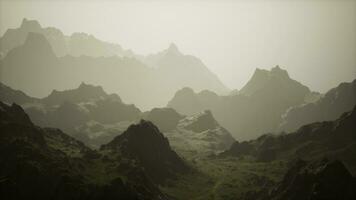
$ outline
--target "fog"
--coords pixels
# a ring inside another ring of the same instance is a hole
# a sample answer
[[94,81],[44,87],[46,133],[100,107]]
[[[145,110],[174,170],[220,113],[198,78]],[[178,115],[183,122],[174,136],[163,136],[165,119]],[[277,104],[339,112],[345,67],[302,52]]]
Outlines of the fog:
[[356,74],[356,1],[226,1],[73,1],[6,1],[0,0],[0,32],[1,36],[9,28],[14,28],[19,26],[23,18],[34,19],[39,21],[43,27],[51,26],[59,28],[66,34],[70,34],[74,32],[84,32],[92,34],[98,38],[103,40],[117,43],[127,49],[131,49],[136,53],[145,55],[158,52],[168,47],[171,42],[175,43],[183,53],[197,56],[231,89],[240,89],[252,75],[256,67],[268,69],[278,64],[287,70],[292,77],[308,86],[313,90],[324,92],[343,81],[351,81]]

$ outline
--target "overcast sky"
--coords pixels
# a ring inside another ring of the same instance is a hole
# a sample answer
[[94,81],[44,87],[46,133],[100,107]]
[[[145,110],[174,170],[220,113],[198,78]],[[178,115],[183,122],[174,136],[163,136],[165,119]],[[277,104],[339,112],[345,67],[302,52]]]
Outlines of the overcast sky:
[[174,42],[183,53],[197,56],[231,89],[242,87],[251,76],[256,67],[269,69],[277,64],[288,70],[291,77],[305,84],[314,90],[324,92],[329,89],[344,81],[350,81],[356,78],[356,0],[313,0],[303,1],[283,0],[260,1],[256,0],[242,1],[223,0],[217,1],[178,1],[173,0],[159,1],[68,1],[64,0],[60,1],[8,1],[0,0],[0,32],[2,36],[6,29],[18,27],[24,17],[38,20],[43,27],[51,26],[59,28],[66,34],[70,34],[74,32],[84,32],[92,34],[100,39],[117,43],[124,47],[140,54],[147,54],[157,52],[168,47],[169,43]]

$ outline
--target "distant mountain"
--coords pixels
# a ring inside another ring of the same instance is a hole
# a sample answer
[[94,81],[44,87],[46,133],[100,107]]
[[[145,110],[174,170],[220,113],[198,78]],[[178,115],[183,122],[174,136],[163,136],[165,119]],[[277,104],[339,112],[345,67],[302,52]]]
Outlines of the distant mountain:
[[139,124],[131,125],[125,132],[113,139],[110,143],[103,145],[100,149],[105,152],[107,151],[119,155],[135,159],[138,163],[144,167],[148,175],[155,181],[162,184],[168,178],[174,178],[177,174],[186,172],[189,168],[184,162],[171,148],[167,138],[166,139],[156,126],[149,121],[141,120]]
[[251,79],[237,94],[225,96],[219,96],[213,92],[205,91],[196,94],[192,89],[186,88],[177,91],[173,99],[169,102],[167,106],[173,108],[182,114],[190,115],[205,109],[210,109],[217,120],[222,126],[227,128],[233,135],[236,139],[241,140],[251,139],[264,133],[268,132],[272,132],[276,130],[281,122],[283,113],[289,108],[304,103],[304,98],[311,93],[307,87],[289,77],[288,72],[277,66],[268,71],[257,69]]
[[[178,47],[172,43],[167,49],[160,52],[156,54],[152,54],[146,57],[143,62],[156,69],[162,82],[171,82],[171,88],[175,91],[185,86],[193,88],[198,91],[202,90],[207,89],[211,90],[220,94],[224,94],[228,93],[228,90],[218,78],[218,77],[209,70],[200,59],[190,55],[186,55],[179,51]],[[168,87],[164,87],[160,90],[167,88]]]
[[[149,66],[141,56],[116,56],[120,53],[101,52],[103,48],[96,46],[105,46],[106,44],[84,34],[74,34],[71,38],[58,39],[56,34],[48,36],[47,29],[42,29],[36,21],[23,20],[24,25],[18,29],[8,30],[0,40],[0,46],[5,46],[6,54],[0,61],[0,69],[2,73],[1,82],[13,88],[18,89],[32,96],[42,98],[53,90],[64,90],[74,87],[83,82],[102,86],[111,92],[118,93],[125,102],[130,102],[144,110],[149,110],[155,107],[164,106],[177,90],[183,87],[190,87],[196,90],[202,90],[206,89],[214,91],[220,94],[229,92],[216,76],[196,57],[185,55],[176,48],[171,47],[156,56],[155,68]],[[59,57],[57,47],[54,43],[61,43],[61,41],[75,43],[75,53],[66,52],[64,56]],[[12,37],[17,38],[14,44]],[[95,56],[91,54],[100,54],[100,56]],[[1,45],[3,42],[10,45]],[[79,53],[80,49],[86,52]],[[26,31],[35,29],[39,31]],[[101,51],[94,53],[92,51]],[[106,56],[101,54],[110,54]]]
[[0,180],[0,195],[2,199],[91,199],[113,199],[122,198],[130,200],[136,199],[149,200],[153,199],[157,200],[168,199],[159,189],[147,176],[141,168],[116,159],[108,163],[100,153],[91,150],[82,143],[68,136],[64,133],[57,129],[47,128],[44,129],[33,125],[29,118],[19,106],[15,104],[10,106],[0,102]]
[[88,56],[97,57],[106,56],[104,57],[117,55],[118,56],[127,56],[131,57],[135,55],[129,50],[124,50],[121,46],[100,40],[91,35],[83,33],[74,33],[70,36],[64,35],[61,31],[57,29],[52,27],[44,28],[40,25],[38,21],[34,20],[29,20],[24,18],[20,27],[13,29],[8,29],[5,33],[0,39],[0,52],[5,53],[5,54],[14,48],[22,45],[26,40],[28,34],[32,32],[37,33],[43,34],[49,42],[57,56],[63,56],[67,55],[80,56],[84,55]]
[[177,126],[180,120],[184,118],[184,116],[177,113],[174,109],[170,108],[155,108],[150,111],[148,111],[142,114],[142,118],[144,118],[144,119],[152,122],[163,132],[174,130]]
[[352,83],[342,83],[338,86],[330,90],[316,101],[309,103],[293,107],[286,112],[283,118],[283,122],[281,123],[280,130],[289,131],[293,131],[303,125],[319,121],[326,121],[335,120],[339,117],[345,112],[350,111],[356,104],[356,79]]
[[89,84],[81,83],[78,88],[64,91],[54,91],[48,96],[42,99],[37,99],[30,97],[19,91],[14,90],[2,84],[4,89],[0,91],[0,95],[1,99],[5,99],[7,103],[16,103],[21,104],[29,115],[32,121],[37,125],[48,127],[55,127],[63,130],[72,136],[84,142],[91,147],[99,147],[100,145],[108,142],[121,133],[134,121],[140,119],[141,111],[133,105],[126,104],[122,102],[119,96],[115,94],[108,94],[99,86],[94,86]]
[[[89,85],[82,82],[78,88],[69,90],[61,91],[53,90],[51,94],[48,96],[42,99],[42,102],[47,105],[57,105],[62,103],[66,101],[69,102],[74,103],[87,102],[89,101],[103,98],[103,99],[108,97],[109,95],[104,91],[102,87],[98,86]],[[119,97],[116,94],[115,96],[118,101],[121,101]]]
[[127,128],[127,124],[139,119],[141,111],[133,105],[129,105],[122,102],[119,96],[115,94],[108,94],[100,87],[82,83],[78,88],[64,91],[54,91],[47,97],[40,100],[43,104],[39,107],[38,105],[32,106],[27,106],[26,110],[35,123],[44,126],[58,127],[64,130],[73,136],[83,141],[87,144],[94,147],[98,147],[102,144],[108,142]]
[[219,96],[215,93],[211,91],[205,90],[198,93],[195,93],[193,89],[186,87],[177,91],[173,98],[168,102],[167,107],[169,107],[173,108],[179,112],[180,113],[186,115],[192,115],[197,113],[206,109],[210,109],[215,111],[217,106],[219,106],[221,101],[219,100],[223,98],[224,97]]

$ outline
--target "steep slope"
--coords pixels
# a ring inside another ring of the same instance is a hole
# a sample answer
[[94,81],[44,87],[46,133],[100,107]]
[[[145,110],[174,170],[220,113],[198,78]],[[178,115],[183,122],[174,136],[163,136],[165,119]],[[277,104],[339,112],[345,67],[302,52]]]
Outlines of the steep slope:
[[43,35],[30,32],[27,36],[24,44],[11,50],[4,59],[0,60],[1,82],[13,88],[18,89],[30,95],[36,94],[34,95],[48,93],[50,86],[60,81],[60,77],[53,76],[55,75],[59,66],[57,62],[57,59],[54,54],[51,46]]
[[[171,83],[170,87],[175,91],[183,87],[188,86],[198,91],[206,89],[213,91],[219,94],[224,94],[228,92],[228,90],[217,77],[217,76],[210,71],[203,63],[202,61],[195,57],[190,55],[185,55],[181,53],[176,45],[172,43],[167,49],[160,52],[156,54],[151,54],[145,58],[144,62],[153,67],[157,69],[158,76],[162,82],[167,82],[169,79]],[[171,96],[174,94],[172,92]]]
[[341,161],[330,161],[326,159],[316,161],[308,162],[301,160],[296,161],[289,169],[282,180],[270,193],[266,192],[261,192],[257,195],[251,195],[248,199],[292,200],[307,199],[329,199],[350,200],[356,198],[356,178],[351,175]]
[[39,104],[31,105],[26,105],[25,108],[31,118],[37,125],[55,127],[60,128],[88,145],[92,147],[98,147],[102,144],[107,143],[117,135],[123,132],[127,128],[127,124],[139,118],[141,111],[133,105],[129,105],[122,102],[119,96],[115,94],[107,94],[102,87],[83,83],[78,88],[70,90],[60,91],[54,91],[47,97],[41,99]]
[[246,142],[238,143],[233,144],[230,150],[229,150],[221,154],[224,156],[236,156],[240,157],[247,156],[252,156],[261,161],[269,161],[281,159],[287,159],[300,158],[309,160],[312,159],[327,157],[334,160],[337,159],[343,161],[354,175],[356,172],[356,161],[355,157],[356,147],[356,106],[352,111],[345,113],[338,119],[334,121],[318,122],[306,125],[302,127],[295,132],[287,134],[275,135],[268,134],[262,136],[257,139]]
[[81,83],[80,86],[74,89],[62,91],[54,91],[48,96],[42,99],[38,99],[30,97],[19,91],[14,90],[2,84],[3,89],[0,92],[0,98],[9,103],[16,103],[21,104],[29,115],[31,119],[36,125],[60,128],[72,136],[84,142],[89,146],[97,148],[101,145],[111,141],[117,135],[121,133],[134,121],[140,119],[141,111],[133,105],[126,104],[122,102],[119,96],[115,94],[108,94],[99,86],[94,86],[89,84]]
[[59,130],[48,128],[44,129],[34,126],[20,106],[14,104],[10,106],[0,102],[0,175],[1,179],[0,184],[0,195],[2,199],[96,199],[113,199],[117,198],[130,199],[140,199],[144,200],[155,199],[168,199],[152,182],[139,167],[131,166],[120,163],[117,159],[109,164],[101,158],[100,154],[87,148],[84,144],[68,136]]
[[264,133],[268,132],[272,132],[276,130],[281,122],[283,113],[289,108],[303,103],[306,96],[310,94],[310,90],[305,86],[290,78],[286,71],[277,66],[268,71],[257,69],[249,82],[236,95],[219,96],[211,92],[206,91],[196,94],[190,89],[185,88],[178,91],[172,100],[168,103],[168,107],[173,108],[182,114],[189,115],[205,109],[211,110],[219,123],[230,131],[236,139],[241,140],[251,139]]
[[144,167],[148,175],[156,182],[162,184],[168,179],[176,176],[181,173],[187,172],[189,168],[184,162],[171,148],[167,138],[165,138],[155,125],[148,121],[141,120],[140,123],[132,125],[123,133],[115,138],[109,143],[100,148],[101,151],[111,153],[118,156],[122,156],[134,159],[141,165]]
[[29,96],[23,92],[19,90],[15,90],[7,86],[0,82],[0,101],[8,103],[14,103],[14,102],[18,104],[32,103],[38,101],[40,100]]
[[302,125],[319,121],[326,121],[335,120],[339,117],[344,113],[352,109],[356,104],[356,79],[352,83],[342,83],[338,86],[330,90],[318,100],[312,103],[309,103],[291,108],[285,114],[282,122],[279,129],[285,131],[293,131]]

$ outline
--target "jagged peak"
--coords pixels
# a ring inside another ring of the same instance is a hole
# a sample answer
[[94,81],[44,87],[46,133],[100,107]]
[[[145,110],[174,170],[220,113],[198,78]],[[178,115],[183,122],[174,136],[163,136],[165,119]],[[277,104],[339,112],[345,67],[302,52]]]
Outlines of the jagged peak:
[[26,18],[25,17],[22,21],[21,26],[22,29],[27,29],[28,31],[32,31],[41,29],[42,28],[38,21],[34,20],[29,20]]
[[182,124],[184,124],[185,128],[189,130],[192,130],[196,132],[200,132],[205,131],[209,129],[214,129],[219,125],[213,116],[212,112],[209,110],[205,110],[191,116],[189,116],[184,119],[183,118]]
[[32,125],[32,123],[30,119],[21,106],[15,103],[13,103],[10,105],[7,104],[0,101],[0,122],[13,122],[23,124],[28,124]]
[[287,70],[285,70],[279,67],[279,65],[277,65],[271,69],[270,72],[273,76],[274,75],[281,77],[289,78],[289,74],[288,74]]
[[177,55],[181,54],[176,44],[172,43],[171,43],[167,49],[164,51],[168,54],[173,55]]
[[40,50],[48,52],[53,52],[52,49],[52,47],[44,35],[40,33],[30,32],[27,35],[24,45],[25,47],[32,48],[36,48],[31,50],[37,51]]
[[194,95],[195,93],[193,89],[189,87],[183,87],[183,88],[177,91],[176,94],[190,94]]
[[82,81],[78,88],[79,89],[91,89],[89,88],[94,89],[96,89],[104,91],[102,87],[100,86],[96,86],[89,84],[88,84],[83,81]]

